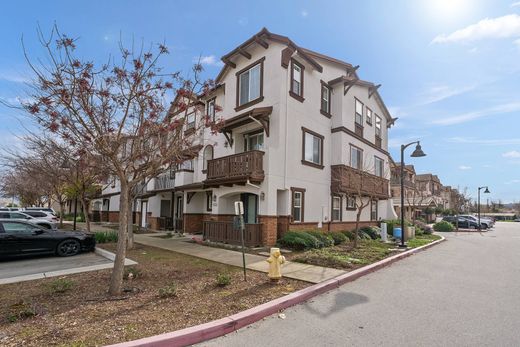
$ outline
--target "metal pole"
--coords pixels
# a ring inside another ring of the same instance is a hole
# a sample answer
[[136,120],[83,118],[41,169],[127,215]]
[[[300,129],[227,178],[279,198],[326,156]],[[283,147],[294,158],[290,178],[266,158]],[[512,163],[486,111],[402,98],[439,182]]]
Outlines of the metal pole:
[[480,219],[480,193],[481,187],[479,187],[478,190],[478,208],[477,206],[478,214],[478,228],[479,232],[481,230]]
[[244,281],[247,281],[246,274],[246,266],[245,253],[244,236],[245,230],[244,219],[243,215],[241,215],[239,216],[240,224],[240,231],[241,239],[242,251],[243,269],[244,277]]
[[404,152],[405,146],[401,144],[401,155],[400,180],[401,210],[401,243],[400,247],[405,248],[405,241],[404,220]]

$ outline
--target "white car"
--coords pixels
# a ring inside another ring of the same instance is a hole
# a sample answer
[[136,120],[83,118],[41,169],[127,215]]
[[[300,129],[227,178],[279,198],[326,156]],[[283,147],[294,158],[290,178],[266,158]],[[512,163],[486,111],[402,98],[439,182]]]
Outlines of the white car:
[[50,212],[37,210],[23,210],[22,213],[30,216],[37,219],[43,219],[52,222],[56,223],[60,220],[57,216]]
[[48,229],[57,229],[57,223],[53,222],[43,219],[35,218],[31,216],[21,212],[13,211],[0,211],[0,219],[7,219],[21,221],[27,221],[34,224],[42,227]]

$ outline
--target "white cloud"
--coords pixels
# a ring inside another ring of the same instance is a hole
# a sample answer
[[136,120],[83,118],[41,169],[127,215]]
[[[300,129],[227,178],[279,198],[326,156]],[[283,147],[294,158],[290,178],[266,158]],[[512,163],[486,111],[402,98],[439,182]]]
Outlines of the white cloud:
[[520,183],[520,179],[514,179],[509,181],[508,181],[503,184],[509,185],[510,184],[515,184]]
[[520,158],[520,151],[513,150],[502,154],[502,157],[509,158]]
[[520,111],[520,102],[514,102],[510,103],[503,104],[485,109],[465,113],[449,117],[437,119],[432,121],[431,124],[440,125],[450,125],[463,123],[471,121],[476,119],[499,114],[508,113],[516,111]]
[[223,65],[223,62],[218,59],[213,55],[208,55],[210,56],[204,56],[196,57],[192,60],[196,63],[199,62],[200,64],[210,66],[217,66],[219,67]]
[[478,50],[478,48],[476,47],[472,47],[474,48],[471,48],[468,52],[472,54],[476,53]]
[[242,26],[246,26],[248,23],[248,18],[246,17],[241,17],[240,19],[239,17],[238,24]]
[[301,16],[304,18],[306,18],[308,15],[307,9],[306,11],[305,9],[301,11]]
[[515,38],[520,37],[520,16],[516,14],[510,14],[501,17],[493,18],[486,18],[475,24],[470,25],[464,28],[447,35],[444,34],[436,36],[431,43],[467,42],[485,39],[510,38]]
[[1,72],[0,73],[0,80],[17,83],[29,83],[31,82],[30,78],[25,77],[18,73],[13,72],[9,71],[3,71]]
[[448,142],[455,143],[468,144],[489,145],[494,146],[509,145],[513,145],[520,144],[520,138],[500,139],[486,139],[467,137],[452,137],[445,140]]
[[461,165],[457,168],[460,170],[469,170],[472,168],[469,166]]
[[519,2],[515,2],[511,4],[511,7],[520,7],[520,0]]
[[454,87],[443,85],[438,85],[436,86],[431,86],[427,92],[423,94],[424,101],[420,105],[425,105],[435,103],[467,92],[475,89],[476,85],[465,86],[461,87]]

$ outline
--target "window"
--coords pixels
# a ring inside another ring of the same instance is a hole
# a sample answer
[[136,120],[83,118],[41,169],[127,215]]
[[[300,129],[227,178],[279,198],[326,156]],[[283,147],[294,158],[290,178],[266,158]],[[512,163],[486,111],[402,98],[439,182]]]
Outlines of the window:
[[355,99],[355,123],[362,126],[363,124],[363,103],[362,103],[357,99]]
[[372,200],[371,203],[371,220],[374,221],[378,219],[378,215],[377,204],[378,202],[376,200]]
[[203,154],[203,171],[206,171],[207,169],[208,161],[213,159],[214,153],[213,146],[209,145],[205,147]]
[[238,78],[238,106],[244,105],[261,97],[261,85],[262,63],[256,63],[255,65],[242,72],[239,73]]
[[363,151],[359,148],[352,145],[351,144],[350,153],[350,166],[355,169],[362,170],[362,164],[363,166],[362,159]]
[[32,218],[24,214],[20,213],[11,213],[10,218],[15,219],[29,219]]
[[372,125],[372,110],[370,108],[366,107],[366,120],[367,124]]
[[194,112],[187,114],[187,123],[186,130],[193,129],[195,128],[195,112]]
[[347,200],[346,209],[348,210],[352,210],[356,209],[356,202],[355,197],[347,197],[346,202]]
[[333,196],[332,199],[332,221],[341,221],[341,199],[343,199],[339,196]]
[[379,177],[383,177],[383,175],[384,161],[380,158],[376,156],[374,158],[374,170],[375,175]]
[[381,128],[382,122],[381,118],[377,115],[375,117],[375,133],[377,137],[381,137]]
[[212,191],[207,191],[206,194],[206,207],[207,211],[212,211],[212,199],[213,195]]
[[244,135],[244,149],[245,151],[258,150],[263,150],[264,142],[264,137],[263,130],[262,132],[258,132]]
[[207,116],[209,117],[209,121],[214,122],[215,120],[215,113],[216,115],[215,106],[215,97],[207,102]]
[[322,162],[323,150],[323,136],[320,135],[305,128],[302,128],[303,132],[303,153],[302,164],[309,164],[316,167],[323,168]]
[[5,233],[18,234],[23,234],[32,233],[34,230],[41,229],[39,226],[16,222],[2,222],[3,228]]
[[177,165],[175,171],[193,171],[193,161],[191,160],[187,160]]
[[331,89],[326,84],[322,83],[321,90],[321,112],[328,116],[330,116],[331,108],[330,101],[331,93]]
[[293,59],[291,70],[291,83],[290,94],[294,97],[303,102],[303,88],[304,74],[303,76],[304,67],[295,61]]
[[304,199],[305,189],[297,188],[291,188],[292,194],[292,221],[295,222],[303,222],[304,220]]

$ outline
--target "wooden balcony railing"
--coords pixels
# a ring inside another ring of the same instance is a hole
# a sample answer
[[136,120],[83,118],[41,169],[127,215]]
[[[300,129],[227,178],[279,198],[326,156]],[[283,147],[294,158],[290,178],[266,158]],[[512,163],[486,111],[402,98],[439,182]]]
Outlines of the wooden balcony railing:
[[[205,221],[203,225],[203,238],[208,241],[226,243],[236,245],[241,245],[240,230],[233,228],[233,222],[221,221]],[[251,247],[261,246],[262,242],[262,224],[245,224],[244,242],[246,246]]]
[[362,194],[360,195],[381,198],[389,198],[389,180],[372,174],[355,169],[345,165],[333,165],[331,168],[331,189],[333,193],[343,193],[355,195]]
[[255,150],[210,160],[208,161],[207,170],[207,178],[204,182],[205,186],[216,186],[228,184],[242,184],[247,182],[248,180],[253,183],[260,183],[264,180],[263,159],[264,152]]
[[165,174],[159,176],[155,178],[154,183],[154,190],[169,190],[174,188],[175,186],[175,179],[170,178],[170,174]]
[[[411,181],[407,179],[405,179],[403,183],[405,187],[412,188],[416,187],[415,186],[415,184]],[[400,179],[398,178],[392,178],[390,181],[391,185],[394,186],[400,186]]]

